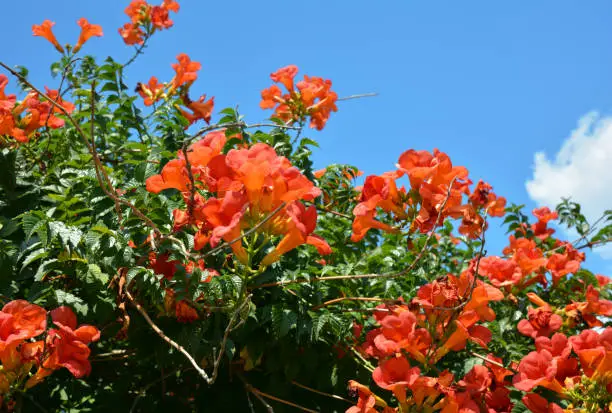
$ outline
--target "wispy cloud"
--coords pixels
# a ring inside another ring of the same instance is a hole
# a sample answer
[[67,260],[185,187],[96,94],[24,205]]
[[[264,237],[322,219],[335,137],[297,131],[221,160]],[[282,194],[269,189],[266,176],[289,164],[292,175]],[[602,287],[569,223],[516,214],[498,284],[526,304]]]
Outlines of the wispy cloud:
[[[582,117],[578,122],[577,128],[573,130],[553,159],[549,159],[545,153],[539,152],[535,154],[532,178],[526,182],[526,188],[529,195],[536,203],[553,207],[564,197],[570,197],[575,201],[581,204],[584,213],[591,222],[599,217],[604,210],[612,208],[612,116],[601,116],[595,112],[591,112]],[[612,248],[607,247],[596,250],[605,258],[612,258]]]

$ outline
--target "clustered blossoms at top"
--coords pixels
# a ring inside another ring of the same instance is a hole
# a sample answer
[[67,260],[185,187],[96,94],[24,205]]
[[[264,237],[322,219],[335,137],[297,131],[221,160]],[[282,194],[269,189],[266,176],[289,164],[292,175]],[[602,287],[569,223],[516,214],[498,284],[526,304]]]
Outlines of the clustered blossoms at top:
[[[311,201],[320,195],[321,191],[284,157],[278,156],[273,148],[263,143],[232,149],[225,155],[222,150],[227,141],[224,129],[210,133],[189,147],[186,154],[180,151],[177,159],[173,159],[164,166],[160,174],[148,178],[146,184],[147,190],[155,193],[171,188],[181,191],[188,208],[174,211],[174,227],[176,231],[190,226],[196,229],[194,248],[199,250],[209,245],[214,248],[221,240],[228,242],[240,237],[242,231],[259,224],[258,233],[263,234],[264,243],[276,236],[283,237],[278,245],[261,260],[261,265],[268,265],[278,260],[283,254],[304,243],[314,245],[323,255],[331,252],[329,245],[314,233],[318,214],[314,205],[306,207],[302,201]],[[237,259],[245,264],[249,261],[249,255],[242,242],[232,242],[231,247]],[[191,173],[194,179],[195,187],[191,184],[187,163],[191,166]],[[272,218],[261,225],[262,219],[273,213]],[[212,195],[205,197],[201,194],[203,190]]]
[[310,119],[310,127],[322,131],[331,113],[337,111],[336,102],[338,98],[337,94],[331,90],[331,81],[316,77],[306,76],[294,86],[294,79],[299,69],[294,65],[289,65],[278,70],[270,75],[272,80],[283,85],[288,92],[284,94],[276,84],[261,92],[262,100],[259,105],[263,109],[275,109],[274,116],[287,124],[295,122],[303,123],[308,116]]
[[[62,111],[32,90],[21,102],[17,101],[16,95],[12,94],[6,94],[5,89],[8,83],[8,78],[4,75],[0,75],[0,136],[7,136],[21,143],[29,141],[42,128],[48,127],[54,129],[64,127],[65,121],[57,116]],[[64,101],[59,95],[57,90],[51,90],[47,88],[46,94],[69,113],[75,109],[72,103]]]
[[178,63],[171,64],[176,74],[169,83],[160,83],[156,77],[152,76],[147,84],[138,83],[136,90],[144,100],[145,106],[151,106],[161,100],[167,99],[173,96],[178,96],[180,104],[176,104],[180,112],[188,121],[190,125],[202,119],[209,124],[214,106],[214,96],[206,101],[206,95],[202,95],[198,100],[194,101],[189,97],[189,91],[191,86],[197,78],[197,73],[201,68],[201,64],[190,59],[188,55],[182,53],[177,56]]
[[[480,180],[472,192],[468,189],[472,182],[468,178],[468,170],[463,167],[453,166],[448,155],[435,149],[433,153],[426,151],[408,150],[401,155],[397,165],[398,169],[378,176],[372,175],[366,177],[358,203],[353,212],[354,216],[352,240],[356,242],[362,239],[370,229],[378,229],[388,232],[398,232],[402,224],[410,224],[409,230],[425,233],[433,230],[442,224],[445,218],[461,218],[460,233],[474,239],[486,228],[484,220],[478,211],[483,209],[491,216],[503,216],[506,202],[505,198],[496,196],[492,191],[492,187]],[[391,214],[400,226],[392,226],[376,219],[379,210]],[[409,177],[410,189],[398,187],[397,180],[404,176]],[[467,196],[467,203],[463,201],[463,195]]]
[[23,300],[15,300],[6,304],[0,311],[0,360],[2,364],[0,371],[0,397],[4,396],[16,389],[28,389],[38,384],[55,371],[63,367],[69,370],[71,374],[78,378],[88,375],[92,369],[88,358],[91,352],[87,345],[100,339],[100,331],[95,327],[88,325],[77,326],[77,317],[69,307],[63,306],[50,311],[51,320],[56,327],[47,329],[47,311],[41,307]]
[[145,40],[157,31],[167,29],[173,26],[173,22],[168,15],[171,12],[177,13],[180,8],[179,4],[173,0],[163,0],[162,4],[154,6],[148,3],[144,0],[133,0],[125,10],[125,14],[130,18],[130,22],[125,24],[123,27],[119,29],[119,33],[127,45],[140,45],[144,44]]

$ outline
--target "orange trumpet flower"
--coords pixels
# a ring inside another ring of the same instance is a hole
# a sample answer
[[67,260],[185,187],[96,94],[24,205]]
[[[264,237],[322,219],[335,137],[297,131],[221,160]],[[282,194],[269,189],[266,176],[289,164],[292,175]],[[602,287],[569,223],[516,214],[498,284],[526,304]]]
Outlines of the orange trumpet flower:
[[61,53],[64,53],[64,49],[59,43],[51,29],[56,23],[49,20],[44,20],[41,25],[33,25],[32,28],[33,35],[36,36],[43,37],[53,44],[56,49]]
[[77,21],[77,23],[81,28],[81,32],[78,40],[72,52],[76,53],[80,50],[84,43],[88,41],[93,36],[99,37],[103,36],[102,28],[100,25],[90,24],[87,19],[82,18]]

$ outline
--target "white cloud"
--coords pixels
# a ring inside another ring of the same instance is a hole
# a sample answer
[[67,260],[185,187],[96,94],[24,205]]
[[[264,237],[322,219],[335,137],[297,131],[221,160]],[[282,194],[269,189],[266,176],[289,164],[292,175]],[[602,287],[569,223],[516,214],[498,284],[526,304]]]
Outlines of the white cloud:
[[[526,188],[529,195],[536,203],[553,207],[564,197],[570,197],[575,201],[581,204],[583,212],[591,222],[599,217],[604,210],[612,208],[612,116],[604,117],[595,112],[591,112],[581,118],[578,122],[578,126],[563,143],[562,147],[552,160],[543,152],[535,153],[532,179],[526,181]],[[612,248],[605,247],[597,250],[604,258],[612,258]]]

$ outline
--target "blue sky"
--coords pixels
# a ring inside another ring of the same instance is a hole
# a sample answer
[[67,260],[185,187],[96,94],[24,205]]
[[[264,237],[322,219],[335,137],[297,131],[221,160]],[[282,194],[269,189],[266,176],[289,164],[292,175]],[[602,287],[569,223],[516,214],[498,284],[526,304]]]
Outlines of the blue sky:
[[[282,66],[296,63],[301,73],[331,78],[339,96],[377,91],[378,97],[342,102],[323,132],[309,131],[322,145],[315,157],[316,166],[349,162],[372,174],[392,169],[400,153],[410,148],[431,150],[436,147],[450,155],[454,163],[467,166],[474,181],[482,177],[493,185],[496,192],[517,203],[526,203],[530,209],[535,206],[524,185],[533,175],[534,153],[543,151],[552,159],[584,115],[594,110],[606,115],[612,113],[612,25],[612,2],[601,0],[579,2],[566,0],[516,1],[386,1],[377,3],[362,1],[216,1],[182,0],[180,13],[174,15],[175,27],[154,36],[146,53],[129,70],[127,79],[131,86],[154,75],[168,81],[172,75],[170,65],[183,51],[204,66],[192,91],[215,96],[217,109],[238,104],[251,122],[270,116],[258,108],[260,90],[270,85],[269,73]],[[116,30],[128,19],[122,12],[129,1],[31,0],[27,2],[5,2],[0,33],[6,44],[0,60],[30,67],[31,79],[40,84],[50,83],[47,66],[57,58],[55,50],[42,39],[31,37],[31,25],[49,18],[57,23],[54,30],[61,43],[74,43],[78,35],[77,18],[84,17],[104,27],[105,37],[91,40],[82,50],[102,57],[110,54],[125,62],[133,50],[123,44]],[[604,271],[611,265],[595,255],[589,267]],[[492,241],[490,253],[501,247],[503,240]],[[603,201],[599,198],[593,208],[597,209]],[[600,179],[612,178],[609,171]],[[539,203],[549,198],[536,197]]]

